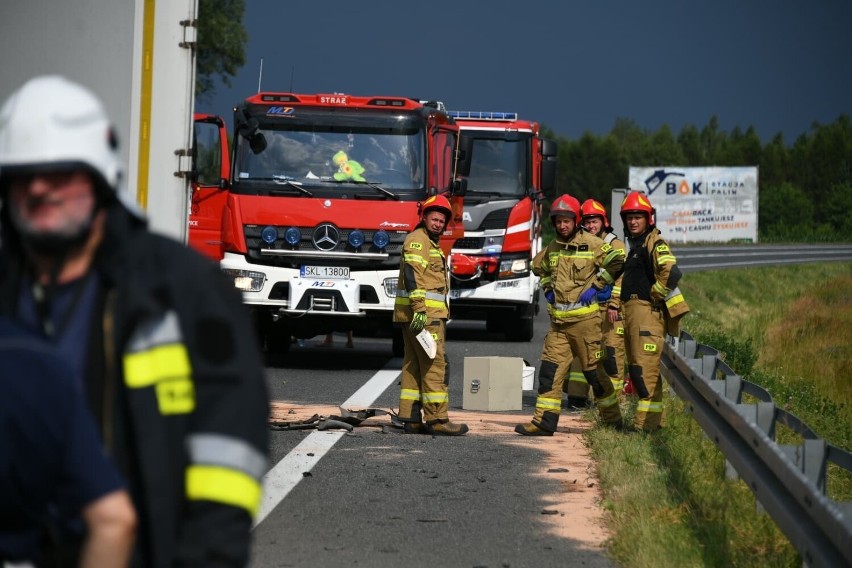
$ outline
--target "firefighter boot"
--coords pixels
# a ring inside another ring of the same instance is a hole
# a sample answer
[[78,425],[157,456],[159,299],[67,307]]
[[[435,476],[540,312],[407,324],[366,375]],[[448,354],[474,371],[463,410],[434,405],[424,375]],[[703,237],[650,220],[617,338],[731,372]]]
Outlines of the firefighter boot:
[[466,434],[470,428],[465,424],[454,423],[447,420],[445,421],[440,421],[427,425],[429,432],[434,435],[453,436],[460,436]]
[[533,422],[525,424],[518,424],[514,429],[516,433],[527,436],[552,436],[554,432],[543,429],[534,423]]
[[427,433],[427,429],[425,423],[421,422],[405,422],[403,425],[403,432],[406,434],[423,434]]

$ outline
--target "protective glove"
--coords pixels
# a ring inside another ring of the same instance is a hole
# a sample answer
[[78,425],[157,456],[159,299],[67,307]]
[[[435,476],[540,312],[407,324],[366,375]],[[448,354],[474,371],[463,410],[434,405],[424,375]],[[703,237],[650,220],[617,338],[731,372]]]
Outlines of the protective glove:
[[582,305],[587,306],[591,304],[595,299],[596,296],[599,291],[595,287],[590,287],[579,296],[579,301]]
[[551,304],[551,305],[555,303],[555,294],[553,290],[551,289],[545,289],[544,296],[547,303]]
[[410,323],[410,331],[416,334],[423,330],[427,322],[427,316],[425,312],[416,312],[413,317],[412,321]]
[[606,285],[603,289],[597,292],[596,296],[598,303],[605,303],[610,299],[613,287],[610,285]]

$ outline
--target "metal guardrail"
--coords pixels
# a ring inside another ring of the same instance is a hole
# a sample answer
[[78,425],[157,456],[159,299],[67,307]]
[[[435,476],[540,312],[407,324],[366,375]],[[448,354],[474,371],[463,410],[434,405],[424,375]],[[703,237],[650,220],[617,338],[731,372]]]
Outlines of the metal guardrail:
[[[697,343],[687,332],[682,332],[680,338],[667,343],[662,359],[661,373],[707,435],[719,448],[727,460],[727,476],[741,478],[754,494],[758,502],[773,519],[809,567],[827,567],[852,566],[852,502],[836,502],[826,496],[826,473],[829,462],[852,472],[852,454],[828,443],[795,416],[776,406],[768,392],[759,386],[742,379],[720,358],[716,349]],[[781,445],[774,442],[777,424],[783,424],[802,436],[804,443],[797,445]],[[751,395],[760,401],[754,404],[742,404],[742,394]]]

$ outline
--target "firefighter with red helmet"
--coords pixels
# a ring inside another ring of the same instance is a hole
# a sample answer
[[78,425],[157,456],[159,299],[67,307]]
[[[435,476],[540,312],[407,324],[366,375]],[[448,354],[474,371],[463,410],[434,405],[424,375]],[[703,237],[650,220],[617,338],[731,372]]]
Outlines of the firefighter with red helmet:
[[[619,277],[610,291],[602,292],[598,297],[602,320],[601,327],[604,353],[600,369],[609,376],[617,394],[623,390],[624,358],[624,327],[620,307],[621,276]],[[583,228],[590,233],[597,236],[616,249],[625,252],[625,245],[615,234],[609,223],[605,207],[599,202],[593,199],[588,199],[581,205],[581,211]],[[566,385],[567,401],[569,408],[586,408],[589,388],[585,381],[577,381],[576,376],[579,372],[579,363],[572,364],[570,377]]]
[[688,308],[677,286],[681,276],[675,257],[655,224],[655,211],[646,195],[637,191],[630,191],[623,200],[620,211],[625,228],[629,250],[621,283],[621,297],[625,328],[625,344],[629,377],[639,398],[634,419],[634,428],[652,432],[663,426],[663,387],[659,370],[666,332],[676,336],[679,319],[688,312]]
[[599,310],[597,295],[604,289],[613,285],[621,273],[625,254],[580,228],[581,210],[579,200],[566,194],[558,197],[551,206],[550,217],[558,236],[533,259],[532,270],[540,277],[551,320],[551,325],[544,342],[539,369],[539,384],[534,417],[530,423],[516,425],[515,431],[519,434],[533,436],[551,436],[557,427],[562,403],[562,385],[573,359],[579,359],[584,377],[593,390],[602,421],[621,428],[622,419],[618,401],[608,375],[597,376],[597,367],[602,355]]
[[[402,325],[404,352],[401,381],[399,416],[407,433],[430,433],[436,435],[464,435],[468,430],[467,425],[450,422],[448,415],[448,380],[444,347],[448,307],[449,281],[448,262],[439,244],[439,239],[452,215],[451,205],[444,195],[434,195],[421,204],[420,224],[405,238],[402,252],[393,321]],[[418,341],[416,336],[425,329],[436,343],[435,358],[430,358]]]

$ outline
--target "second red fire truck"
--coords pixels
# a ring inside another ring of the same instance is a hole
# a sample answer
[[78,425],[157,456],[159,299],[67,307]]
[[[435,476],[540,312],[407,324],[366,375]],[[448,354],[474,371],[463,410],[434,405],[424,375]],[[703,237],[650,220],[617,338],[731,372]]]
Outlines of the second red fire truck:
[[530,272],[530,261],[541,248],[542,201],[555,189],[557,148],[555,142],[542,137],[538,123],[518,118],[516,112],[449,111],[462,130],[462,137],[472,142],[471,163],[464,200],[464,237],[456,241],[453,249],[451,278],[451,314],[454,319],[485,320],[487,331],[502,333],[511,340],[528,341],[533,337],[535,315],[538,311],[539,289],[538,278]]

